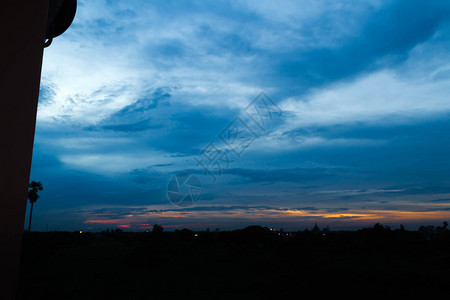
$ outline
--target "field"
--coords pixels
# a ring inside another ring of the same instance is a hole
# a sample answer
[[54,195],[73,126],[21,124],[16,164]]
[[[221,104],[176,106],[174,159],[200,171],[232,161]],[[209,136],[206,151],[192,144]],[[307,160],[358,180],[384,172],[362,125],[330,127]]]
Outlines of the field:
[[117,231],[98,233],[61,232],[25,233],[23,248],[19,292],[19,299],[144,299],[199,298],[226,299],[232,297],[256,299],[284,299],[290,297],[302,298],[311,293],[319,298],[341,294],[346,297],[354,296],[359,298],[368,296],[430,298],[439,292],[450,292],[450,232],[446,230],[432,233],[389,229],[377,224],[373,227],[355,231],[303,231],[291,233],[272,231],[264,227],[253,226],[240,230],[224,232],[194,232],[186,229],[173,232],[125,232]]

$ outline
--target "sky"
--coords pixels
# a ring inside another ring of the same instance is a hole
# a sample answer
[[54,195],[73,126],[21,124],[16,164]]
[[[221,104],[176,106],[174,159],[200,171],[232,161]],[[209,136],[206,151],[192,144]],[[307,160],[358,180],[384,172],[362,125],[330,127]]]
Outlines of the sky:
[[38,230],[104,230],[108,228],[141,231],[160,223],[167,230],[186,228],[227,230],[252,225],[299,230],[317,225],[334,229],[353,229],[370,226],[378,222],[395,228],[402,224],[408,229],[416,229],[420,225],[439,225],[450,218],[450,2],[441,0],[295,1],[137,1],[79,1],[77,14],[71,27],[45,50],[43,64],[31,179],[42,182],[44,188],[33,210],[33,229]]

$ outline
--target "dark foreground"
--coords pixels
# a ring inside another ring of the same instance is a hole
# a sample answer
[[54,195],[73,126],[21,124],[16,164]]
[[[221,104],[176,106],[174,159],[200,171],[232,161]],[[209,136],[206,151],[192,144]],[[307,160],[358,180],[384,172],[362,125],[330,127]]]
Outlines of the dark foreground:
[[431,299],[440,294],[447,295],[450,291],[450,230],[431,233],[387,229],[377,225],[372,228],[352,232],[344,231],[304,231],[290,234],[272,231],[259,227],[249,227],[243,230],[227,232],[198,232],[197,236],[191,231],[137,233],[115,232],[101,234],[60,232],[38,233],[25,233],[23,249],[19,293],[19,299],[192,299],[200,298],[225,299],[235,298],[264,299],[312,298],[322,299],[326,296],[364,299],[372,296]]

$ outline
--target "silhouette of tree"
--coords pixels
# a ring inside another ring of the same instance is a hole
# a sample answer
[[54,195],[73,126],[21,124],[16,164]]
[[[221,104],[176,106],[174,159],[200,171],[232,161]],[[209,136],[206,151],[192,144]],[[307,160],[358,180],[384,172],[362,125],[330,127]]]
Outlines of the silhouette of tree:
[[380,223],[376,223],[373,227],[373,230],[376,231],[383,231],[385,228]]
[[163,230],[163,226],[156,224],[154,224],[152,231],[154,233],[162,233],[164,229]]
[[39,197],[38,192],[43,190],[42,184],[40,182],[32,181],[29,185],[28,195],[28,199],[30,200],[31,205],[29,222],[29,226],[28,230],[30,233],[31,229],[31,225],[33,208],[34,203],[36,202]]
[[445,220],[443,223],[443,229],[446,230],[447,230],[448,224],[447,220],[446,222]]

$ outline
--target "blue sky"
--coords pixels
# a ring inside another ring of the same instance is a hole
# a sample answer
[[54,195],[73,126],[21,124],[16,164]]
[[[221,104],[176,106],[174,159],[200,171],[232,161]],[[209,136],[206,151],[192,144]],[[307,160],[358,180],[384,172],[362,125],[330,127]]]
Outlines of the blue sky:
[[[31,179],[41,181],[44,187],[33,214],[33,228],[39,230],[75,230],[96,230],[119,227],[131,230],[143,230],[158,222],[169,229],[186,227],[196,229],[212,228],[231,229],[255,224],[295,230],[317,225],[333,228],[358,228],[380,222],[394,226],[401,224],[413,229],[422,224],[439,225],[450,216],[450,119],[450,3],[446,1],[155,1],[95,1],[79,1],[76,18],[68,31],[45,50]],[[180,173],[194,174],[202,182],[202,194],[195,206],[184,208],[172,205],[167,196],[167,187],[172,176]],[[253,130],[255,138],[238,158],[222,141],[223,133],[237,118]],[[211,142],[230,157],[230,161],[214,182],[196,162]],[[245,114],[245,109],[263,91],[283,113],[274,113],[262,130]]]

